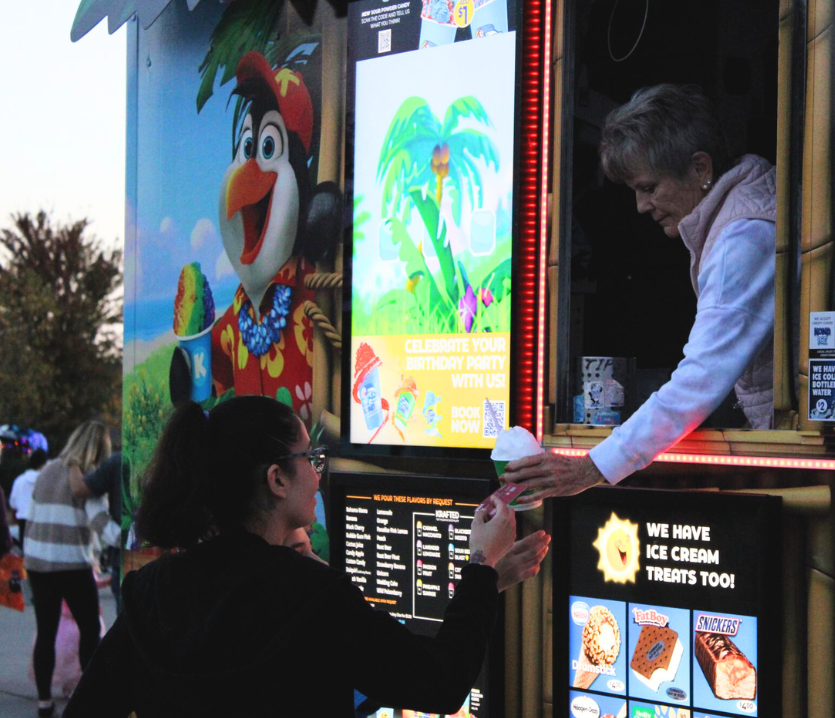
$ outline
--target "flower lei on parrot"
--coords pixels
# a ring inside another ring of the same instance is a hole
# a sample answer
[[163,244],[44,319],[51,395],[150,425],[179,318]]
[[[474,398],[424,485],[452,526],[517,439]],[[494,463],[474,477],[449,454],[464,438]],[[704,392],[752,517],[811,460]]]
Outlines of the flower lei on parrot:
[[250,354],[258,358],[267,353],[272,345],[280,342],[282,329],[286,326],[291,302],[291,288],[284,285],[276,285],[272,300],[272,305],[268,312],[264,314],[259,323],[254,319],[251,300],[245,300],[238,313],[238,324],[241,336]]

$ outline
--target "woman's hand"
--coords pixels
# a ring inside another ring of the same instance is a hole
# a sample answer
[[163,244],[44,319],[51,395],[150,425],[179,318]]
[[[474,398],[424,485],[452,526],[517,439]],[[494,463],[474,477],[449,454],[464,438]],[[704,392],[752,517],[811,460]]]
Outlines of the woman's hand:
[[515,542],[511,548],[495,566],[499,575],[498,582],[498,589],[500,593],[514,585],[537,575],[542,561],[548,553],[551,538],[545,531],[541,530]]
[[469,541],[470,551],[470,562],[483,564],[494,567],[511,548],[514,542],[516,525],[514,511],[503,502],[492,500],[495,509],[495,513],[492,518],[488,518],[488,511],[484,509],[477,509],[474,517]]
[[506,467],[501,479],[520,486],[525,490],[536,489],[535,493],[520,497],[516,502],[521,505],[536,502],[550,497],[575,495],[593,486],[605,483],[605,479],[588,455],[581,457],[567,457],[547,452],[526,457],[509,462]]

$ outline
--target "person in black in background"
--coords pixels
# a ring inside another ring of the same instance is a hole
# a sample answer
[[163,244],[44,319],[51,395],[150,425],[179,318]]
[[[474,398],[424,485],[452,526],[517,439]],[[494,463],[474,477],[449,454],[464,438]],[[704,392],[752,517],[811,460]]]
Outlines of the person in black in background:
[[205,414],[199,405],[188,401],[177,408],[164,431],[148,473],[137,521],[138,535],[158,547],[185,547],[185,551],[169,554],[124,577],[122,612],[98,649],[65,711],[64,718],[127,717],[133,710],[140,718],[216,716],[303,716],[354,717],[354,688],[379,703],[446,715],[457,711],[464,702],[481,669],[498,608],[497,572],[494,567],[514,545],[515,521],[511,508],[498,501],[493,519],[477,510],[470,537],[471,556],[435,638],[415,635],[388,613],[374,610],[348,576],[283,545],[293,531],[314,521],[319,478],[327,463],[327,449],[312,447],[306,428],[290,407],[265,396],[240,396],[221,403]]
[[[8,525],[8,514],[4,492],[0,490],[0,557],[12,549],[13,542]],[[0,466],[2,466],[3,458],[3,453],[0,451]]]
[[5,495],[4,499],[8,500],[14,480],[27,469],[27,460],[24,456],[19,437],[11,433],[0,434],[0,445],[2,445],[2,452],[0,452],[0,487]]
[[[123,465],[121,451],[116,451],[96,468],[82,478],[73,472],[70,476],[70,487],[75,498],[84,499],[107,495],[110,516],[117,526],[121,524],[122,490],[122,477]],[[117,615],[121,610],[121,547],[109,546],[109,564],[111,572],[111,590],[115,599]]]
[[12,549],[13,542],[8,525],[8,519],[7,510],[4,493],[0,491],[0,558]]

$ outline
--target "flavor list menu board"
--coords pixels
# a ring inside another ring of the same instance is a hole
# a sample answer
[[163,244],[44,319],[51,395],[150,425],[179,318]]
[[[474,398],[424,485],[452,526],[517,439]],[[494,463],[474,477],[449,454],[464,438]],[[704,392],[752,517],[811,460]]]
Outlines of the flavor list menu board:
[[562,548],[554,556],[555,595],[554,610],[563,605],[566,618],[556,621],[555,683],[574,718],[711,718],[738,716],[779,716],[780,585],[779,498],[730,494],[656,491],[603,488],[556,503],[554,545]]
[[453,597],[463,567],[469,560],[468,542],[475,504],[456,502],[451,498],[407,495],[396,493],[375,493],[369,496],[352,495],[347,497],[345,523],[346,571],[365,594],[368,601],[375,604],[384,604],[389,612],[398,616],[440,622],[449,599]]
[[[511,338],[516,109],[520,70],[517,64],[516,0],[412,1],[359,0],[348,5],[348,94],[347,185],[352,206],[352,243],[349,255],[351,301],[347,303],[345,371],[344,413],[351,445],[491,448],[499,431],[508,425],[511,391]],[[489,399],[499,423],[484,408]]]
[[[404,493],[402,478],[394,477],[335,474],[331,490],[333,538],[335,563],[345,570],[370,603],[380,610],[385,610],[418,634],[434,635],[461,578],[461,570],[469,560],[469,536],[476,506],[490,491],[489,481],[481,481],[410,478],[410,491]],[[466,702],[454,718],[486,717],[490,714],[486,672],[483,671]],[[397,718],[427,715],[385,706],[377,714]]]

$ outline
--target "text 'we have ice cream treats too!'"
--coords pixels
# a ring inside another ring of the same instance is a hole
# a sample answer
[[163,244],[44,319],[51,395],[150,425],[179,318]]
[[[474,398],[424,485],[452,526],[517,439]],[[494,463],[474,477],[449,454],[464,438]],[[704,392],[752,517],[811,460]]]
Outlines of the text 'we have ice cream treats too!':
[[[524,428],[519,426],[514,426],[499,433],[491,456],[498,476],[502,475],[506,466],[510,461],[542,453],[543,450],[536,438]],[[541,505],[541,501],[530,504],[517,505],[518,498],[533,493],[534,489],[529,489],[508,504],[512,508],[519,510],[527,510],[535,508]]]

